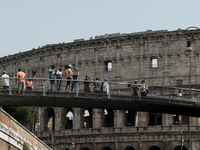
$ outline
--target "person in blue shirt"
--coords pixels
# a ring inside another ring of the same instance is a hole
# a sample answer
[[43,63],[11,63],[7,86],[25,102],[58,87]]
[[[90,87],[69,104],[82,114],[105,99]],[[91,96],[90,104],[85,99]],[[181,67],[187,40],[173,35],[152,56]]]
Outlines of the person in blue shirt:
[[55,81],[54,79],[55,77],[55,69],[54,71],[55,65],[52,65],[50,69],[49,70],[50,86],[50,91],[52,91],[52,88]]

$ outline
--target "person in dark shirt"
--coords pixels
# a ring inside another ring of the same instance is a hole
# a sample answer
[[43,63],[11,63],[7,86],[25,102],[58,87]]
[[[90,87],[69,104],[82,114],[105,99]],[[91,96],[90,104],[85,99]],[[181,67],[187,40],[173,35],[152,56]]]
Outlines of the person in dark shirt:
[[137,79],[136,81],[135,79],[134,84],[131,85],[132,96],[138,96],[138,90]]

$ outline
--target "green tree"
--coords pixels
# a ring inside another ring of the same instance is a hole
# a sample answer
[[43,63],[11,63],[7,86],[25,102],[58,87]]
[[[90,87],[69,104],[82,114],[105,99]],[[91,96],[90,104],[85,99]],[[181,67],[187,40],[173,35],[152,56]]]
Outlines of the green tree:
[[[27,106],[3,106],[3,109],[19,122],[24,126],[29,129],[30,129],[31,125],[32,127],[33,119],[33,107]],[[35,109],[34,114],[34,123],[36,123],[38,117],[38,113]]]

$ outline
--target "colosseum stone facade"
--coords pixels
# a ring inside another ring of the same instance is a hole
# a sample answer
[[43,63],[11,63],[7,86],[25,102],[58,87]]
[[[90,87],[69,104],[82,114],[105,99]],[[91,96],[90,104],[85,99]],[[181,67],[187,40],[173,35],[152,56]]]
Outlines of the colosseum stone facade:
[[[200,58],[199,54],[200,50],[200,40],[196,40],[192,41],[193,51],[190,53],[185,51],[186,47],[186,40],[183,36],[183,30],[179,29],[174,31],[160,30],[162,31],[150,31],[127,34],[107,34],[86,40],[82,39],[76,40],[72,43],[63,43],[41,46],[28,51],[0,58],[0,72],[6,70],[8,75],[15,76],[19,67],[29,76],[36,78],[48,78],[48,70],[53,63],[57,67],[62,66],[66,67],[69,63],[79,68],[80,76],[80,80],[84,79],[86,74],[94,78],[98,76],[102,81],[105,77],[114,82],[131,82],[136,79],[140,81],[144,78],[148,86],[169,85],[176,86],[178,81],[188,81],[191,76],[190,84],[193,86],[200,84]],[[38,108],[40,113],[40,124],[37,129],[36,135],[51,146],[49,139],[49,132],[55,133],[55,141],[53,145],[55,150],[153,150],[179,150],[183,138],[183,150],[188,149],[188,116],[183,116],[183,124],[182,128],[183,132],[181,139],[181,134],[180,115],[163,114],[147,112],[137,112],[129,110],[110,110],[74,108],[69,107],[65,108],[46,107]],[[200,144],[200,138],[199,134],[200,128],[200,118],[191,117],[191,144],[192,150],[199,150]],[[196,34],[200,34],[198,31],[192,31]],[[109,64],[113,68],[108,68]]]

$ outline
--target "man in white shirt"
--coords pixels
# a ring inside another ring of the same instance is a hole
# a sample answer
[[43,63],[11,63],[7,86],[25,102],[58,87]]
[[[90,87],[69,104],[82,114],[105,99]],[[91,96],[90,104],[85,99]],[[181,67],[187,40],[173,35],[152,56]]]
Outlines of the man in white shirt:
[[3,88],[5,91],[9,91],[8,90],[10,79],[9,77],[6,73],[6,71],[3,71],[2,80],[3,84]]

